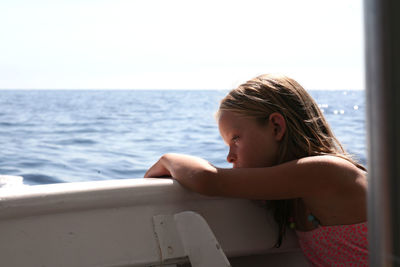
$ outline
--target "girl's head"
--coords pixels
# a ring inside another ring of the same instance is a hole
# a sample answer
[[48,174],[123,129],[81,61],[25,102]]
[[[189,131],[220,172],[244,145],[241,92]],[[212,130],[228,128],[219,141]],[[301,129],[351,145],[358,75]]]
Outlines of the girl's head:
[[[222,100],[217,115],[221,133],[225,141],[232,143],[227,160],[235,164],[230,158],[232,147],[240,151],[241,156],[246,158],[247,167],[261,167],[258,158],[264,157],[264,167],[304,157],[329,154],[341,157],[351,162],[365,171],[364,167],[355,162],[344,150],[332,132],[322,113],[313,99],[296,81],[285,76],[267,74],[259,76],[241,85],[237,88],[229,92],[227,96]],[[294,200],[272,200],[269,205],[273,208],[275,218],[279,226],[279,236],[276,246],[280,246],[289,218],[293,216]],[[230,142],[230,129],[239,129],[251,137],[246,139],[246,148],[235,148],[235,135]],[[264,133],[268,141],[260,141]],[[249,166],[252,160],[259,165]],[[271,135],[271,129],[276,132]],[[235,167],[242,167],[237,163]]]
[[299,83],[289,77],[277,75],[266,74],[257,77],[241,85],[237,88],[229,92],[227,96],[222,100],[216,118],[220,118],[223,113],[227,111],[253,120],[261,127],[265,126],[271,122],[271,115],[275,116],[277,114],[283,118],[284,133],[279,142],[275,164],[283,163],[283,162],[308,156],[331,154],[350,159],[332,132],[322,113],[314,100]]

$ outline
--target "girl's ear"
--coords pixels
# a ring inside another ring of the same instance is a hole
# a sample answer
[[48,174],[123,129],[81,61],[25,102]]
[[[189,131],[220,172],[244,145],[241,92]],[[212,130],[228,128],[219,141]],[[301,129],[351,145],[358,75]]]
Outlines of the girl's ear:
[[281,141],[286,131],[286,122],[282,114],[278,113],[279,112],[275,112],[269,115],[269,122],[273,128],[273,130],[274,136],[277,141]]

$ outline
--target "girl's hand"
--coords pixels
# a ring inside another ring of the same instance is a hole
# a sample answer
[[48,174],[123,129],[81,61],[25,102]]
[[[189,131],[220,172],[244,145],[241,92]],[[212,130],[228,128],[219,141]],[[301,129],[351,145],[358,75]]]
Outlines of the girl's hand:
[[165,154],[147,171],[144,177],[146,178],[155,177],[162,177],[169,176],[178,181],[180,184],[189,189],[204,194],[213,194],[213,185],[212,181],[217,169],[206,160],[196,157],[179,154]]
[[163,156],[151,167],[148,169],[144,176],[144,178],[156,178],[169,177],[173,176],[171,174],[165,166],[165,164]]

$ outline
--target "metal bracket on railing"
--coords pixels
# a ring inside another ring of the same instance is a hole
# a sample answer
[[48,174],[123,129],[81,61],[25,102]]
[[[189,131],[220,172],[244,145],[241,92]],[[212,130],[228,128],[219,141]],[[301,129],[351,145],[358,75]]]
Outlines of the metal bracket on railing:
[[231,266],[221,247],[204,218],[196,212],[186,211],[173,215],[158,215],[153,217],[154,230],[159,246],[161,258],[161,264],[164,266],[170,264],[177,264],[187,262],[188,258],[192,267],[229,267]]

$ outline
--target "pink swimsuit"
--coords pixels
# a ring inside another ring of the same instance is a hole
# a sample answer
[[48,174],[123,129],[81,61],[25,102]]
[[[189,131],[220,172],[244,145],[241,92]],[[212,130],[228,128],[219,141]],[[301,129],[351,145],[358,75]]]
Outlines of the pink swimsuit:
[[305,232],[300,231],[296,231],[300,245],[306,257],[316,266],[368,266],[368,257],[367,222],[350,225],[320,226],[313,230]]

